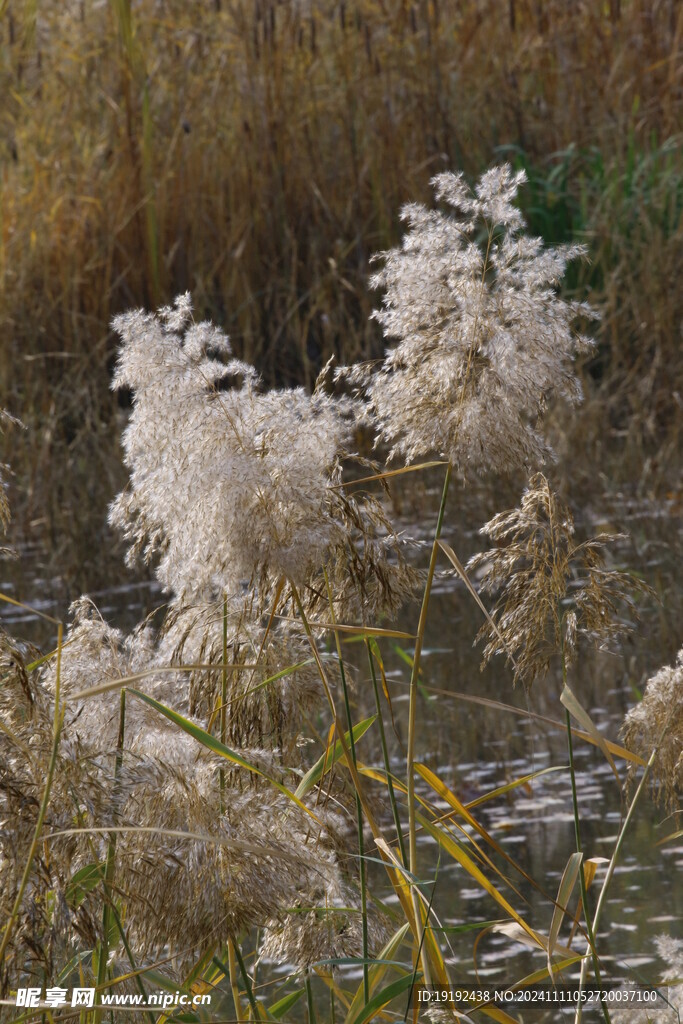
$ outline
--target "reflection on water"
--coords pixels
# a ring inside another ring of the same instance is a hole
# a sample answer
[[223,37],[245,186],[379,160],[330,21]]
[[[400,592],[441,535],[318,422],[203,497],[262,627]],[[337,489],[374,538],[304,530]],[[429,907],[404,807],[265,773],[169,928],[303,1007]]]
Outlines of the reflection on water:
[[[506,896],[534,929],[547,934],[562,873],[576,846],[558,674],[536,683],[530,695],[512,688],[511,673],[501,659],[482,671],[472,641],[481,623],[478,611],[458,580],[446,573],[435,581],[424,653],[417,739],[418,756],[464,801],[473,801],[526,774],[552,768],[532,781],[472,810],[482,825],[535,884],[495,854],[493,859],[519,893],[506,888]],[[572,670],[569,683],[603,735],[617,742],[620,724],[648,677],[662,665],[673,661],[681,639],[676,633],[682,609],[676,582],[680,561],[680,522],[673,502],[654,505],[621,496],[601,503],[602,511],[577,529],[629,532],[616,556],[624,566],[638,571],[657,590],[662,603],[643,606],[642,620],[617,654],[587,653]],[[626,838],[601,923],[598,946],[606,977],[631,977],[650,983],[660,974],[652,939],[662,933],[679,934],[682,915],[680,873],[683,862],[682,840],[656,845],[677,826],[644,795]],[[500,909],[457,864],[437,855],[433,839],[420,835],[420,877],[435,886],[433,904],[453,953],[453,979],[460,982],[476,979],[473,949],[478,933],[461,927],[502,917]],[[628,800],[598,748],[576,739],[575,752],[584,856],[610,858]],[[506,931],[490,926],[476,946],[476,967],[480,980],[505,985],[544,967],[545,959]],[[66,617],[64,594],[57,579],[47,587],[40,552],[27,547],[18,563],[2,563],[0,589],[51,616]],[[410,669],[389,642],[381,641],[396,728],[387,727],[393,771],[403,777]],[[164,600],[156,585],[145,582],[114,587],[91,595],[110,622],[129,628]],[[475,528],[482,518],[455,504],[456,525],[444,533],[463,561],[478,547]],[[51,637],[29,612],[4,605],[1,619],[8,632],[47,645]],[[355,663],[354,716],[374,714],[372,687],[357,645],[347,645],[350,662]],[[365,763],[383,763],[372,731],[361,740],[360,755]],[[370,865],[375,894],[392,904],[380,869]],[[520,710],[522,714],[466,701],[467,695],[503,702]],[[419,609],[413,606],[405,610],[400,627],[414,630]],[[427,547],[431,523],[425,517],[426,529],[409,531]],[[593,906],[603,876],[604,864],[590,893]],[[569,942],[569,927],[565,921],[559,942]],[[428,801],[434,795],[420,782],[419,792]],[[578,972],[571,968],[564,981],[576,980]],[[617,761],[622,783],[626,777],[623,762]],[[435,802],[439,812],[447,813],[448,804]],[[583,939],[576,938],[573,946],[584,949]],[[403,501],[403,516],[414,513]],[[557,723],[531,718],[527,711]]]

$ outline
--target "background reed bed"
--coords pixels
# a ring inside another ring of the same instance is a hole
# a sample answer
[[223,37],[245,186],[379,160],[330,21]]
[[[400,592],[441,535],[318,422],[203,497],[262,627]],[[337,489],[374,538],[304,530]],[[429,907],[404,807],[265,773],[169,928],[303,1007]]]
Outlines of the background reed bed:
[[106,503],[122,481],[117,447],[120,403],[107,391],[115,344],[109,325],[112,316],[134,306],[154,308],[189,287],[199,316],[208,315],[230,334],[236,354],[255,364],[268,382],[311,384],[330,353],[348,362],[381,354],[380,331],[369,321],[368,256],[397,242],[401,203],[426,198],[432,174],[456,167],[475,177],[499,150],[531,179],[522,202],[530,227],[548,242],[589,241],[592,263],[573,270],[566,287],[578,298],[588,294],[603,314],[596,351],[585,369],[589,401],[578,428],[563,428],[566,456],[576,449],[574,429],[598,452],[606,435],[617,439],[614,475],[659,482],[678,436],[681,386],[680,328],[683,312],[676,274],[683,257],[683,166],[680,153],[682,12],[673,0],[591,3],[456,0],[322,0],[178,2],[174,0],[110,0],[102,3],[6,0],[0,7],[0,326],[0,404],[21,415],[31,431],[6,433],[2,450],[21,480],[14,511],[35,524],[66,566],[91,563]]

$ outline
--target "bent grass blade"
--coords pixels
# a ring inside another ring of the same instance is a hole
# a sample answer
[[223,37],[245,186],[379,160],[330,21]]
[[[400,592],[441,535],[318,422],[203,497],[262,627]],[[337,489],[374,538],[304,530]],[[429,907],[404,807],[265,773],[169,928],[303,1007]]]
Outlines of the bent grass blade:
[[517,665],[513,656],[497,625],[486,608],[473,585],[472,584],[466,571],[453,549],[445,542],[439,539],[438,544],[449,560],[464,583],[469,592],[484,615],[490,627],[494,631],[513,666],[517,669]]
[[[294,793],[299,799],[303,799],[307,794],[332,768],[343,756],[343,743],[338,739],[334,745],[329,746],[324,753],[306,774]],[[378,716],[374,715],[355,725],[352,730],[354,741],[358,741],[374,723]],[[347,731],[345,735],[345,742],[349,744],[351,734]]]
[[[320,630],[352,634],[361,638],[380,637],[396,638],[410,640],[414,640],[416,636],[405,631],[359,625],[315,621],[308,624],[311,630]],[[277,615],[278,620],[293,623],[301,622],[296,617]]]
[[538,948],[547,951],[547,940],[529,926],[521,916],[483,874],[467,853],[456,844],[452,837],[420,816],[421,823],[427,832],[444,848],[447,853],[465,869],[468,873],[506,912],[513,919],[518,923]]
[[621,781],[609,746],[602,735],[598,730],[589,716],[567,684],[565,683],[560,697],[560,701],[568,712],[576,719],[593,741],[595,745],[599,747],[609,764],[621,789]]
[[341,486],[346,488],[370,482],[382,480],[449,464],[443,460],[435,460],[415,465],[406,466],[395,470],[391,470],[344,482]]
[[288,860],[292,863],[299,863],[296,857],[291,857],[281,850],[226,837],[197,832],[160,828],[149,826],[117,826],[109,825],[105,827],[82,827],[56,831],[47,833],[41,839],[46,842],[60,837],[84,834],[107,835],[111,833],[145,833],[208,843],[223,846],[241,853],[246,853],[263,856],[269,856],[282,860]]
[[[56,626],[62,626],[61,621],[40,611],[32,606],[13,598],[3,593],[0,593],[0,600],[22,609],[30,612],[34,615]],[[64,646],[62,643],[60,646]]]
[[557,943],[560,929],[565,915],[568,911],[568,904],[577,881],[583,858],[583,853],[575,852],[570,857],[564,870],[559,887],[548,936],[547,963],[550,976],[553,980],[552,955]]
[[[566,724],[544,715],[488,698],[453,690],[449,690],[425,685],[424,689],[430,693],[502,711],[527,718],[550,726],[566,733]],[[573,738],[578,738],[595,746],[601,747],[603,743],[611,754],[633,764],[644,767],[646,763],[643,758],[624,747],[606,739],[599,734],[595,737],[591,732],[572,729]],[[474,806],[476,801],[467,805]],[[599,736],[602,743],[597,740]]]

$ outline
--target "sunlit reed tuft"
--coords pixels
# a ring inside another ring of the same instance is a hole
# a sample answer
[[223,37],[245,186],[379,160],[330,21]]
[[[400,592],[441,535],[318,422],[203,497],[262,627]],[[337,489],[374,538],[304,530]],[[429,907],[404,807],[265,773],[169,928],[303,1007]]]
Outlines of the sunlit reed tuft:
[[622,728],[622,736],[627,746],[646,760],[656,747],[657,752],[651,771],[651,776],[656,795],[664,801],[669,811],[679,810],[679,801],[683,792],[683,648],[678,654],[675,666],[663,666],[647,682],[642,700],[627,713]]
[[212,324],[192,322],[189,294],[156,315],[135,312],[116,318],[113,324],[123,340],[113,387],[133,389],[133,412],[124,436],[125,460],[131,475],[130,485],[112,506],[111,520],[131,542],[131,557],[141,552],[146,561],[157,562],[157,576],[178,603],[216,599],[227,593],[232,605],[244,602],[244,588],[256,588],[264,600],[274,580],[283,576],[300,586],[341,559],[356,590],[356,599],[346,601],[373,611],[385,603],[394,608],[414,580],[402,561],[388,519],[374,499],[344,494],[341,472],[361,409],[360,403],[346,396],[328,395],[322,387],[307,395],[303,389],[264,390],[254,368],[233,358],[227,337]]
[[576,318],[593,319],[596,313],[587,304],[564,300],[556,293],[569,261],[586,255],[582,245],[545,249],[541,239],[525,236],[523,217],[514,202],[526,176],[505,165],[488,170],[471,191],[462,174],[444,173],[433,179],[436,198],[449,208],[447,213],[411,203],[403,208],[402,218],[409,226],[401,247],[379,255],[384,265],[370,283],[384,290],[383,308],[374,314],[388,340],[397,340],[376,373],[357,366],[347,375],[365,386],[380,440],[390,445],[390,457],[400,457],[409,462],[433,452],[447,459],[463,476],[541,464],[551,453],[539,427],[539,419],[553,394],[575,403],[582,394],[572,361],[577,352],[591,349],[591,339],[573,330]]

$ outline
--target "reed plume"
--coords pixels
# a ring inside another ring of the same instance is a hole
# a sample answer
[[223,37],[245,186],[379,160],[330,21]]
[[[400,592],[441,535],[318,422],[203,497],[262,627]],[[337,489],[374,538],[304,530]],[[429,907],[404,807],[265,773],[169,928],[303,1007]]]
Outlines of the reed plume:
[[480,533],[498,546],[473,556],[467,564],[468,571],[480,576],[481,591],[497,596],[492,615],[495,627],[486,622],[477,639],[487,641],[484,651],[484,663],[497,654],[505,653],[514,660],[514,681],[522,680],[528,689],[537,677],[546,673],[553,657],[559,653],[569,665],[581,639],[599,647],[608,646],[630,628],[619,613],[621,605],[635,614],[637,594],[650,592],[647,586],[630,574],[607,568],[605,554],[609,545],[621,538],[606,533],[579,543],[574,538],[574,523],[570,510],[557,498],[544,474],[538,473],[531,478],[518,508],[499,513],[480,529]]
[[642,700],[627,713],[622,727],[621,734],[627,746],[646,760],[656,747],[657,752],[651,771],[651,777],[655,794],[658,800],[663,799],[669,811],[677,810],[680,796],[683,791],[683,648],[679,651],[675,666],[663,666],[647,682]]
[[526,176],[505,165],[488,170],[471,191],[462,174],[444,173],[433,178],[436,198],[450,208],[445,212],[410,203],[401,211],[408,228],[401,247],[378,255],[384,264],[370,284],[384,290],[383,308],[374,314],[388,339],[397,341],[375,373],[370,366],[353,368],[345,374],[365,390],[380,442],[390,445],[390,458],[400,457],[409,462],[433,452],[445,458],[465,477],[490,470],[507,471],[517,466],[535,467],[551,454],[538,423],[550,397],[557,395],[575,404],[582,392],[571,361],[578,352],[590,350],[593,341],[572,329],[577,318],[592,319],[596,314],[587,304],[561,299],[556,292],[569,261],[586,255],[584,247],[576,245],[545,249],[541,240],[523,235],[524,220],[513,202]]
[[[358,892],[347,882],[336,878],[323,885],[319,882],[300,895],[296,903],[280,922],[270,924],[261,952],[263,957],[281,964],[294,964],[302,971],[329,959],[356,958],[363,956],[362,911]],[[375,911],[368,914],[371,949],[378,949],[387,935],[386,919]]]

